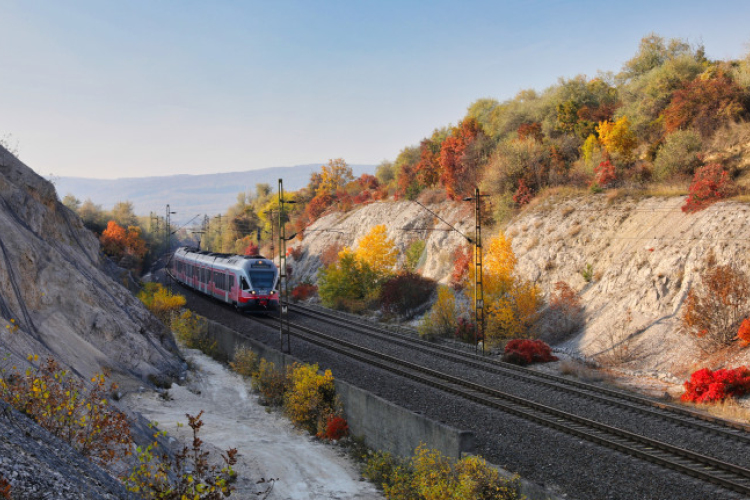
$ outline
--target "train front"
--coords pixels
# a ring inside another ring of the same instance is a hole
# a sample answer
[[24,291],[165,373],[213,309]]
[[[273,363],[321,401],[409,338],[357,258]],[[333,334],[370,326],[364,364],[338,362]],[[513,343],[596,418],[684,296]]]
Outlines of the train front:
[[271,260],[262,258],[252,258],[245,261],[242,267],[249,280],[241,279],[241,293],[238,299],[238,308],[245,311],[255,311],[278,310],[279,306],[279,297],[278,288],[279,272],[277,267]]

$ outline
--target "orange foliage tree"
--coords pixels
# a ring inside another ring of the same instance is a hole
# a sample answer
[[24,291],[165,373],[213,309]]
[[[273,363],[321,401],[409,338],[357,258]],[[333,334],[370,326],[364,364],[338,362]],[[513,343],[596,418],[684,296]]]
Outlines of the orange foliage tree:
[[692,127],[705,137],[710,135],[723,124],[741,117],[746,111],[743,104],[744,92],[725,72],[719,70],[710,78],[701,75],[673,94],[671,104],[663,111],[664,123],[667,134],[677,130]]
[[750,281],[745,273],[732,264],[724,265],[717,265],[713,257],[709,256],[699,284],[688,292],[681,321],[683,331],[698,338],[707,350],[711,350],[728,345],[735,339],[742,320],[750,315]]
[[745,344],[750,344],[750,318],[747,318],[742,322],[738,331],[737,337]]
[[458,199],[465,195],[469,195],[478,183],[481,165],[485,160],[482,146],[485,138],[481,125],[473,118],[468,118],[461,122],[445,140],[442,145],[440,155],[440,166],[442,170],[440,181],[445,186],[448,196],[452,199]]
[[131,269],[139,270],[144,257],[147,252],[147,247],[140,228],[136,226],[129,226],[126,230],[115,221],[110,220],[100,239],[104,253],[116,260],[119,264]]

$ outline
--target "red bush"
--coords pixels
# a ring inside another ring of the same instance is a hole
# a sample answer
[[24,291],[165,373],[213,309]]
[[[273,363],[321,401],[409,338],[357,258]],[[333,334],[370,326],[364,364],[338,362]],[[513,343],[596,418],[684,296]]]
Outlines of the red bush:
[[516,339],[509,341],[505,348],[503,359],[505,361],[523,366],[534,363],[541,363],[555,361],[559,358],[552,355],[550,346],[541,340]]
[[467,246],[455,248],[453,257],[454,259],[454,268],[452,273],[450,282],[452,287],[456,290],[462,289],[469,272],[469,267],[472,261],[472,254],[471,249]]
[[369,174],[363,173],[356,181],[359,185],[361,190],[366,190],[377,189],[380,185],[378,179],[374,176]]
[[299,246],[291,247],[287,249],[287,257],[292,257],[295,261],[299,261],[302,256],[304,252],[303,246]]
[[610,187],[616,180],[616,174],[614,165],[608,160],[607,160],[600,163],[594,170],[595,178],[592,184],[602,188]]
[[[469,343],[475,343],[475,324],[469,320],[462,317],[458,319],[456,330],[454,334],[457,339]],[[480,338],[476,339],[478,341],[482,341],[481,334],[479,332]]]
[[352,200],[355,205],[367,203],[373,199],[372,192],[370,191],[361,191],[353,197],[353,200]]
[[520,206],[524,205],[529,203],[533,197],[533,193],[529,187],[525,183],[524,179],[520,179],[518,188],[516,192],[513,196],[513,201]]
[[310,220],[313,221],[320,217],[333,203],[334,199],[330,194],[323,194],[315,196],[305,207],[305,210]]
[[684,401],[703,403],[707,403],[720,401],[729,397],[738,397],[750,392],[750,370],[745,366],[732,369],[720,369],[712,372],[708,367],[693,373],[688,381],[684,384],[686,391],[680,398]]
[[318,437],[332,441],[341,439],[345,437],[349,434],[349,429],[347,421],[342,416],[329,416],[326,422],[325,431],[321,436],[319,433]]
[[318,287],[315,285],[308,283],[303,283],[298,285],[292,290],[291,295],[294,301],[303,301],[308,299],[317,293]]
[[733,195],[736,189],[734,183],[720,164],[715,163],[707,165],[696,170],[693,181],[689,189],[689,195],[685,204],[681,209],[685,212],[695,212],[700,210],[719,200]]

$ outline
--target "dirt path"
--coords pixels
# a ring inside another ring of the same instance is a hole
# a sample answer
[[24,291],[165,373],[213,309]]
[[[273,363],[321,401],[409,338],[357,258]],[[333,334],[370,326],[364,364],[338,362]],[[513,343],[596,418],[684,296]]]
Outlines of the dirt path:
[[268,500],[366,500],[384,498],[373,485],[361,479],[356,466],[339,450],[294,429],[287,419],[278,412],[271,412],[257,403],[257,396],[251,392],[249,384],[220,364],[197,351],[187,351],[186,355],[194,369],[190,373],[187,385],[173,385],[169,392],[171,400],[164,400],[156,393],[131,394],[127,396],[127,404],[148,419],[159,423],[159,428],[176,437],[187,438],[189,429],[186,425],[178,428],[177,423],[187,424],[186,413],[196,415],[201,409],[205,411],[200,436],[203,441],[223,450],[233,447],[238,449],[238,463],[235,467],[239,478],[233,498],[250,498],[257,488],[254,483],[260,478],[279,478]]

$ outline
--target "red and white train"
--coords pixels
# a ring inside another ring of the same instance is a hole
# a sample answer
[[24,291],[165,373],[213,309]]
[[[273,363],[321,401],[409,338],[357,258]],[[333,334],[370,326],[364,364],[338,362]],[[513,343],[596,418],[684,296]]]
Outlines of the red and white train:
[[232,305],[243,311],[258,311],[277,310],[279,305],[279,295],[277,290],[279,277],[279,270],[273,261],[259,256],[246,256],[208,252],[190,247],[180,247],[174,252],[171,268],[172,276],[178,281],[189,287]]

